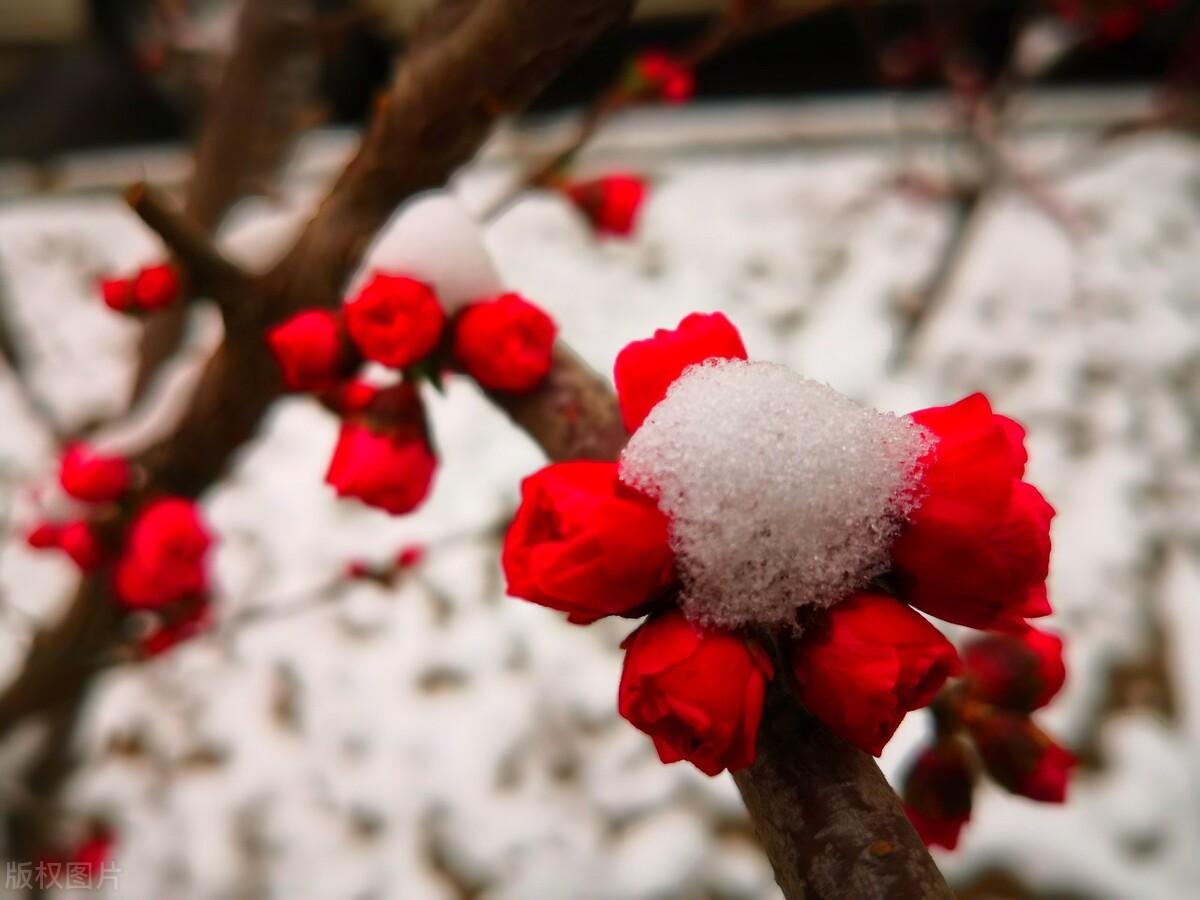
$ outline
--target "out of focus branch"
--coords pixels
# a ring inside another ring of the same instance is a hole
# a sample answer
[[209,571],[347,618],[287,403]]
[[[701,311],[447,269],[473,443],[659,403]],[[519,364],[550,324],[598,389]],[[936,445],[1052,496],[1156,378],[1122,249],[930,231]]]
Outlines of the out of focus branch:
[[[317,77],[319,45],[316,14],[312,0],[245,0],[237,29],[236,42],[219,87],[210,102],[199,139],[193,173],[186,190],[185,209],[188,218],[203,231],[213,232],[232,205],[244,195],[261,190],[285,159],[300,126]],[[188,313],[185,304],[160,312],[148,320],[139,344],[138,359],[131,400],[135,404],[143,397],[163,365],[175,354],[184,335]]]
[[[780,6],[770,2],[755,5],[745,12],[735,11],[736,4],[728,4],[726,12],[678,54],[678,60],[689,68],[694,69],[759,36],[790,25],[837,5],[842,0],[811,0],[797,5]],[[506,191],[479,214],[481,220],[492,221],[504,213],[526,190],[540,186],[566,166],[606,122],[636,101],[624,85],[622,71],[615,82],[593,100],[584,112],[574,130],[559,148],[527,168]]]
[[187,274],[189,293],[211,295],[221,307],[227,318],[235,314],[236,308],[231,302],[243,298],[252,281],[235,265],[228,260],[216,249],[204,228],[181,212],[175,212],[161,195],[143,183],[138,183],[128,189],[125,196],[126,202],[161,238],[179,261]]

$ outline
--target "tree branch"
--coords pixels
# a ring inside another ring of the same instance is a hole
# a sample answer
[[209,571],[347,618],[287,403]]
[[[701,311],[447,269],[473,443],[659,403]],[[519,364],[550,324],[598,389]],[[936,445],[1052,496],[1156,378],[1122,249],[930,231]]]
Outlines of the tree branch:
[[[312,94],[318,71],[318,43],[313,0],[245,0],[238,25],[234,49],[212,100],[199,139],[193,173],[186,190],[184,210],[188,219],[205,232],[213,232],[229,209],[240,198],[259,189],[283,163],[301,126],[305,105]],[[146,322],[139,344],[131,404],[136,404],[146,393],[162,366],[177,352],[185,331],[189,312],[182,303],[154,315]]]
[[211,295],[228,319],[236,309],[230,301],[244,297],[251,282],[242,270],[227,259],[216,249],[203,226],[181,212],[174,210],[164,196],[142,183],[136,183],[125,192],[126,203],[162,238],[174,255],[180,260],[187,275],[189,293]]

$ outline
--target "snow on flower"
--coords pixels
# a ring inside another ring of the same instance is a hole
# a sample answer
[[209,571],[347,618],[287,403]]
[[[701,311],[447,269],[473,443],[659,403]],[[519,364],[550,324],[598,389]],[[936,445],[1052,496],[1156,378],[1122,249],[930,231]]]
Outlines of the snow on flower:
[[914,472],[928,442],[925,433],[908,419],[868,410],[829,388],[771,363],[719,360],[687,369],[632,437],[621,458],[621,480],[655,500],[671,522],[671,544],[678,561],[682,583],[681,604],[687,616],[704,623],[732,627],[754,624],[777,626],[792,624],[803,607],[830,607],[889,568],[889,547],[916,501]]
[[[754,732],[775,667],[757,635],[768,633],[793,677],[794,697],[834,733],[878,756],[908,711],[932,704],[963,666],[954,647],[913,606],[947,620],[1011,634],[1030,633],[1026,619],[1050,612],[1045,589],[1052,509],[1024,479],[1024,430],[976,395],[954,404],[901,417],[866,409],[833,390],[773,364],[750,362],[738,331],[722,314],[690,314],[677,327],[629,344],[617,357],[614,374],[622,420],[633,433],[618,463],[580,461],[551,464],[525,480],[502,560],[510,594],[561,611],[580,625],[608,615],[651,617],[629,640],[618,705],[622,715],[652,738],[663,762],[687,759],[709,775],[754,762]],[[1046,739],[1039,744],[1027,715],[992,733],[987,726],[1002,722],[975,699],[968,724],[994,777],[1009,788],[1044,801],[1061,798],[1071,758]],[[1044,703],[1060,685],[1061,642],[1034,636],[1017,650],[986,656],[991,669],[971,676],[1005,703]],[[923,810],[929,838],[952,843],[968,811],[930,804]],[[995,671],[997,661],[1019,660],[1020,672]]]

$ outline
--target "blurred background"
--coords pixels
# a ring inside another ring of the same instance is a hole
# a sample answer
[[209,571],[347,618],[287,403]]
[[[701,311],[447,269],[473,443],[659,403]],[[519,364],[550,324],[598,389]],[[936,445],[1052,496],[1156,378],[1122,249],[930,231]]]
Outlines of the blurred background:
[[[730,41],[721,24],[762,4],[716,0],[646,0],[632,25],[597,44],[455,179],[451,189],[485,221],[487,246],[506,283],[549,310],[572,345],[602,373],[623,345],[696,310],[722,309],[742,330],[752,357],[780,362],[876,407],[904,412],[980,391],[1029,428],[1030,476],[1055,507],[1051,625],[1067,639],[1068,687],[1038,720],[1081,758],[1067,805],[1044,806],[983,786],[959,849],[936,857],[961,898],[1196,898],[1200,881],[1200,229],[1200,3],[1183,0],[844,0],[783,0],[769,26]],[[336,498],[322,480],[338,423],[308,398],[283,400],[204,506],[217,534],[215,624],[169,654],[102,672],[63,741],[71,761],[32,786],[23,775],[47,750],[37,729],[25,727],[0,742],[0,799],[9,832],[31,806],[49,815],[64,853],[98,839],[120,875],[99,892],[129,898],[777,898],[732,780],[659,763],[648,740],[615,714],[623,621],[576,629],[544,609],[505,598],[497,553],[522,477],[542,465],[539,451],[463,379],[428,400],[442,468],[428,505],[399,520]],[[90,433],[132,448],[177,411],[221,328],[213,309],[191,309],[181,345],[129,416],[141,326],[99,303],[96,279],[163,258],[164,248],[121,201],[120,190],[140,178],[181,193],[239,27],[235,0],[7,0],[0,16],[0,679],[16,673],[39,626],[61,615],[78,579],[69,563],[24,546],[66,435]],[[420,2],[323,0],[303,59],[288,58],[277,143],[218,233],[219,245],[246,266],[266,268],[339,170],[395,61],[419,40]],[[638,172],[650,186],[635,232],[626,238],[598,235],[563,196],[544,190],[513,192],[549,153],[577,144],[572,173]],[[580,120],[641,50],[660,47],[695,58],[695,98],[682,105],[635,104],[610,114],[583,141]],[[894,780],[932,729],[924,712],[910,714],[881,762]],[[346,567],[360,560],[392,571],[384,580],[348,579]]]

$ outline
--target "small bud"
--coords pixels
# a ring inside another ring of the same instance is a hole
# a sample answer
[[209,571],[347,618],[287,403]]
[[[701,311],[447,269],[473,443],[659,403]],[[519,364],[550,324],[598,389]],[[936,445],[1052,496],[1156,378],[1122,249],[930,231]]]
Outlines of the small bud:
[[126,490],[130,479],[129,463],[123,457],[103,455],[82,444],[75,444],[68,447],[64,453],[60,465],[59,480],[63,490],[70,496],[83,502],[100,503],[116,501]]
[[525,393],[533,390],[544,380],[551,367],[557,326],[545,312],[516,293],[508,293],[496,298],[472,304],[462,314],[455,324],[454,355],[459,365],[485,389],[513,393]]
[[563,190],[571,201],[587,218],[598,233],[626,237],[633,233],[645,198],[647,186],[646,180],[634,174],[614,173],[590,181],[568,182],[564,184]]
[[169,265],[164,263],[143,267],[134,279],[132,285],[132,306],[139,310],[149,312],[163,309],[175,303],[180,297],[181,287],[178,273]]
[[1027,713],[1046,706],[1061,688],[1066,678],[1062,638],[1030,627],[1018,635],[990,634],[969,644],[963,653],[964,675],[971,697],[1010,711]]
[[280,367],[286,388],[296,391],[316,391],[330,389],[336,385],[348,355],[345,351],[340,314],[334,311],[314,309],[303,311],[270,330],[267,337],[268,344]]
[[1042,802],[1061,803],[1065,801],[1068,778],[1076,762],[1073,755],[1058,745],[1026,716],[1003,712],[982,704],[970,704],[965,720],[989,774],[998,784],[1010,792]]
[[902,793],[906,814],[926,845],[955,849],[961,830],[970,818],[975,775],[968,751],[961,740],[949,737],[922,751],[916,758],[904,777]]

